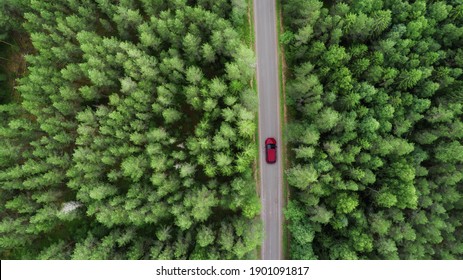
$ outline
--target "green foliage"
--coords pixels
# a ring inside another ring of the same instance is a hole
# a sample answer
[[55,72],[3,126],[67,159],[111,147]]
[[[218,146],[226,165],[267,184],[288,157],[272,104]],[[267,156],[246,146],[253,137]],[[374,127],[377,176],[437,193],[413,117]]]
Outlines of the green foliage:
[[28,70],[17,83],[19,103],[0,104],[0,256],[4,259],[225,259],[255,258],[255,252],[262,239],[262,227],[258,220],[260,203],[250,171],[255,157],[255,114],[257,110],[257,95],[250,85],[255,69],[255,56],[238,31],[244,29],[247,5],[245,0],[221,1],[92,1],[86,0],[64,1],[16,1],[1,0],[0,27],[17,32],[22,19],[35,49],[26,56]]
[[311,166],[297,166],[292,168],[287,171],[288,181],[288,183],[292,186],[303,190],[309,188],[310,184],[317,181],[318,175],[315,169]]
[[291,113],[288,134],[291,166],[286,172],[292,195],[285,214],[289,221],[291,257],[303,259],[461,259],[463,255],[459,245],[463,242],[461,216],[463,133],[461,98],[463,65],[460,47],[463,27],[462,6],[454,1],[409,1],[403,0],[385,1],[377,0],[343,1],[285,0],[282,5],[285,30],[280,40],[285,45],[286,57],[290,71],[287,82],[287,104]]

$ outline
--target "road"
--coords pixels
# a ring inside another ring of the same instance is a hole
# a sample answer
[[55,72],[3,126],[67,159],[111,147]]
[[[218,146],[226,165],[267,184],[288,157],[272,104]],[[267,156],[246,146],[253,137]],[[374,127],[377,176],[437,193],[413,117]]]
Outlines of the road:
[[[282,210],[283,206],[281,148],[283,146],[280,127],[280,106],[278,66],[278,58],[276,22],[276,5],[275,0],[254,0],[254,18],[256,41],[257,69],[257,78],[259,101],[259,129],[261,192],[262,210],[261,214],[265,230],[265,236],[261,251],[261,255],[262,259],[273,260],[283,259],[282,240],[282,229],[283,217]],[[277,141],[277,162],[274,164],[267,164],[265,160],[265,155],[264,142],[267,137],[274,137]]]

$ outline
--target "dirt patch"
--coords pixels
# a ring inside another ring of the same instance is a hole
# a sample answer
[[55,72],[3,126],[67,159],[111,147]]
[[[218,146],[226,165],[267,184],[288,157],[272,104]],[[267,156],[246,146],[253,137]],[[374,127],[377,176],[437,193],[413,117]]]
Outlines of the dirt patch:
[[3,65],[3,69],[6,73],[7,77],[7,85],[10,90],[12,99],[16,102],[20,102],[21,98],[19,92],[15,89],[18,85],[18,79],[26,75],[27,71],[27,63],[25,59],[25,55],[30,54],[35,52],[29,37],[24,34],[16,32],[12,34],[12,42],[13,44],[8,51],[6,59]]

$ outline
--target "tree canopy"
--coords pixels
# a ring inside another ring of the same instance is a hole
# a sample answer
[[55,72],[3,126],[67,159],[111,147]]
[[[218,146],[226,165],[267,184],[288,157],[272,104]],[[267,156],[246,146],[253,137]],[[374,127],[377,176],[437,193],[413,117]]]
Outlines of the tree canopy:
[[463,191],[462,138],[462,81],[463,67],[460,48],[463,38],[462,4],[457,1],[441,1],[371,0],[349,1],[285,0],[282,5],[285,32],[281,36],[289,69],[286,89],[290,120],[288,127],[288,137],[291,165],[286,171],[291,189],[291,201],[286,210],[286,217],[290,221],[291,243],[291,257],[295,259],[461,259],[463,255],[462,195]]
[[[27,72],[18,82],[17,91],[21,101],[5,101],[0,107],[0,258],[9,259],[229,259],[255,258],[262,234],[258,217],[259,206],[251,168],[256,156],[255,135],[256,93],[251,87],[254,55],[243,35],[246,22],[247,1],[153,1],[61,0],[57,1],[26,1],[28,10],[18,10],[35,51],[26,56]],[[0,1],[1,5],[10,5],[14,1]]]

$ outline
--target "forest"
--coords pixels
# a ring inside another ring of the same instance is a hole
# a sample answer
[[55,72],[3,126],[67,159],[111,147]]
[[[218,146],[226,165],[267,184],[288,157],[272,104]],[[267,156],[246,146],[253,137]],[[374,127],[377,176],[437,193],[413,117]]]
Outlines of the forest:
[[256,134],[257,94],[252,85],[255,57],[250,44],[247,0],[60,0],[52,1],[30,0],[0,0],[0,259],[252,259],[258,257],[257,249],[262,239],[262,226],[259,219],[260,205],[254,175],[257,155]]
[[462,1],[348,0],[339,1],[295,0],[282,0],[284,31],[280,37],[288,67],[286,90],[289,119],[287,133],[290,164],[285,173],[290,187],[290,199],[285,214],[289,222],[291,259],[463,259],[463,253],[463,124],[462,120],[463,82],[463,5]]
[[[0,259],[256,259],[264,233],[259,215],[261,206],[256,191],[257,156],[257,95],[255,87],[255,57],[248,14],[252,0],[0,0]],[[458,0],[324,0],[281,0],[283,31],[279,39],[284,51],[288,122],[285,133],[289,164],[285,171],[290,198],[284,213],[288,223],[290,259],[463,259],[463,49],[463,3]]]

